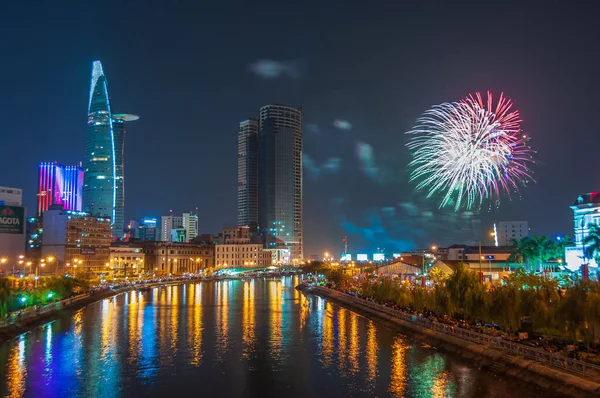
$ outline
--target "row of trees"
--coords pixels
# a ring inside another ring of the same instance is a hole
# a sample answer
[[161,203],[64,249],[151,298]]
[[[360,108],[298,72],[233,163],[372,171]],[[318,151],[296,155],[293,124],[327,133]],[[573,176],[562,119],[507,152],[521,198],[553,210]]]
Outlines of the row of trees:
[[75,293],[85,291],[88,285],[88,281],[84,279],[80,279],[55,276],[57,277],[50,277],[40,278],[38,286],[15,288],[10,278],[4,277],[0,278],[0,317],[4,317],[11,312],[35,305],[43,305],[69,297]]
[[561,280],[543,277],[520,270],[505,278],[502,285],[489,288],[479,282],[477,274],[459,265],[447,279],[432,289],[400,284],[388,279],[372,281],[364,280],[359,288],[363,295],[387,301],[392,301],[402,307],[407,307],[420,311],[433,311],[439,315],[446,315],[453,318],[499,325],[504,330],[512,332],[524,330],[541,334],[556,336],[564,340],[582,340],[588,343],[600,343],[600,283],[592,281],[582,281],[565,277]]
[[508,261],[511,263],[519,263],[521,267],[525,266],[529,271],[537,270],[542,271],[547,269],[549,260],[555,260],[564,261],[564,256],[565,248],[572,245],[570,239],[566,236],[556,240],[550,239],[545,236],[537,236],[533,235],[530,237],[525,237],[520,240],[512,239],[510,249],[510,255]]

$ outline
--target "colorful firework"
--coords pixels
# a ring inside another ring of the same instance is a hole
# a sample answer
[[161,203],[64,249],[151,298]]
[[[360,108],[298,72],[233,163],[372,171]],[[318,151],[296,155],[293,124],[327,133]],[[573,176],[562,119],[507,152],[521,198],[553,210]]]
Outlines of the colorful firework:
[[510,196],[532,180],[528,165],[533,162],[531,148],[527,145],[528,139],[519,128],[521,120],[518,110],[513,110],[513,103],[502,94],[494,107],[492,94],[488,91],[486,103],[478,92],[458,102],[437,105],[425,112],[411,131],[407,132],[411,137],[407,145],[412,155],[410,180],[417,182],[417,189],[427,190],[427,198],[440,194],[442,198],[439,208],[454,205],[454,209],[480,207],[485,200],[498,201],[503,194]]

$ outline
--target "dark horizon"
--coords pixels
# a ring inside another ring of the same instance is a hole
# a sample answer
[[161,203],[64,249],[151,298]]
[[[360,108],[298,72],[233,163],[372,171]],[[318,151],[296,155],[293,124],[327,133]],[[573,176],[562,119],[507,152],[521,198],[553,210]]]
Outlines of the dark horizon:
[[[199,208],[199,233],[216,233],[225,225],[236,225],[236,144],[239,121],[256,116],[264,104],[279,103],[303,108],[304,146],[304,219],[305,255],[343,251],[342,237],[348,236],[349,251],[370,253],[381,247],[389,251],[466,242],[487,235],[493,221],[527,220],[532,234],[573,235],[571,205],[580,194],[600,189],[599,174],[595,165],[596,123],[594,94],[600,86],[596,46],[600,38],[595,5],[558,3],[446,4],[439,1],[399,4],[379,2],[374,6],[306,1],[301,4],[227,2],[205,7],[188,0],[115,0],[93,5],[74,1],[42,2],[5,2],[0,5],[0,31],[5,39],[0,48],[9,58],[0,64],[4,87],[0,110],[10,148],[0,160],[2,186],[22,188],[29,216],[36,212],[37,163],[49,160],[70,166],[84,160],[87,108],[92,60],[102,60],[114,111],[139,114],[141,119],[129,125],[125,142],[125,221]],[[484,209],[479,215],[437,210],[437,201],[427,199],[408,182],[405,133],[430,105],[462,99],[469,93],[491,90],[511,98],[521,113],[523,130],[532,137],[531,146],[537,151],[533,174],[537,183],[521,190],[521,200],[503,200],[498,211]]]

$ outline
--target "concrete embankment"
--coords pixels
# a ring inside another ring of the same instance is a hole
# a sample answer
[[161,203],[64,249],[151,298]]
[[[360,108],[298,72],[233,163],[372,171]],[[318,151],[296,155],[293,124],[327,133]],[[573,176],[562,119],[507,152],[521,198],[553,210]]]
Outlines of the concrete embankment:
[[78,297],[72,300],[66,300],[62,301],[60,307],[25,319],[0,328],[0,343],[7,341],[53,320],[57,318],[62,314],[68,312],[73,312],[93,303],[113,296],[140,288],[151,288],[185,283],[198,282],[195,280],[187,280],[183,281],[174,281],[160,282],[139,286],[130,286],[107,290],[83,297]]
[[534,383],[542,387],[570,396],[581,397],[600,396],[600,383],[544,364],[515,355],[510,355],[505,351],[479,344],[443,333],[394,316],[365,304],[361,304],[359,300],[337,291],[325,288],[300,285],[296,288],[305,293],[320,296],[376,321],[390,328],[415,337],[447,353],[459,356],[488,370],[518,378],[529,383]]

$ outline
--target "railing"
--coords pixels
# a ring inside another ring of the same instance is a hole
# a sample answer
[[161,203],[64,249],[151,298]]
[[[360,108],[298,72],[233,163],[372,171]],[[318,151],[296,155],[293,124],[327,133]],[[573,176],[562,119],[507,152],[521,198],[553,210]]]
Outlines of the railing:
[[560,354],[549,352],[542,349],[533,347],[503,339],[502,337],[491,336],[486,334],[444,324],[388,307],[365,299],[359,298],[349,294],[322,287],[315,286],[310,289],[312,291],[321,292],[355,302],[360,305],[368,307],[379,312],[383,312],[389,315],[436,331],[448,335],[504,351],[514,355],[572,372],[600,381],[600,366],[583,361],[566,357]]

